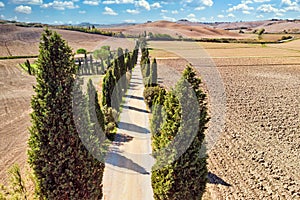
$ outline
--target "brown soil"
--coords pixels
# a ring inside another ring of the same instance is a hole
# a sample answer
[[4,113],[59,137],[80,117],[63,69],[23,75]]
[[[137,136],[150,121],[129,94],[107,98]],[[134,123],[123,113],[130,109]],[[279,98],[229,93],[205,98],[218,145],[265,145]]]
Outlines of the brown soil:
[[1,100],[0,109],[0,138],[1,136],[0,145],[0,182],[1,182],[7,179],[6,172],[9,167],[14,163],[18,163],[22,168],[26,162],[27,139],[29,134],[27,127],[30,126],[30,99],[33,94],[33,89],[32,87],[35,82],[35,78],[24,73],[16,64],[20,62],[25,62],[22,60],[10,60],[6,61],[2,60],[0,62],[0,102]]
[[[42,28],[30,28],[20,27],[13,25],[0,25],[0,30],[1,34],[0,37],[0,56],[9,56],[32,55],[37,55],[38,53],[39,45],[41,34],[43,30]],[[75,51],[80,48],[84,48],[88,51],[92,51],[103,41],[107,40],[109,38],[104,36],[99,35],[82,33],[73,31],[61,30],[55,30],[62,36]]]
[[[213,60],[222,78],[226,94],[226,110],[225,127],[215,146],[209,153],[209,160],[210,182],[207,187],[208,195],[213,199],[300,199],[300,178],[299,174],[300,152],[300,115],[299,111],[300,59],[293,50],[283,50],[281,56],[278,48],[283,48],[285,45],[274,48],[248,47],[243,50],[228,47],[224,49],[216,52],[217,44],[215,44],[213,49],[206,48],[207,52],[216,56]],[[180,77],[180,73],[184,68],[186,61],[182,58],[174,60],[158,59],[158,71],[159,77],[168,88],[174,85],[174,77]],[[171,44],[164,44],[159,47],[168,49]],[[247,49],[253,57],[247,55]],[[257,57],[260,55],[267,56],[262,58]],[[158,47],[157,42],[152,45]],[[162,64],[168,68],[161,67]]]

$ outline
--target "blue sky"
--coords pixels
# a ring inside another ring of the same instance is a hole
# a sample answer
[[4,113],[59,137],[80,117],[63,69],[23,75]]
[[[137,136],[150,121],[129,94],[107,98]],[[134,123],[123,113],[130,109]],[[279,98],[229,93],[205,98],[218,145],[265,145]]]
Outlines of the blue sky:
[[270,19],[274,18],[289,19],[296,19],[300,18],[300,0],[234,0],[230,1],[222,0],[180,0],[176,1],[166,0],[162,1],[142,0],[6,0],[8,1],[0,0],[0,19],[14,20],[28,22],[39,22],[53,24],[71,23],[75,24],[83,22],[87,22],[105,24],[129,22],[140,23],[148,21],[164,20],[175,21],[181,19],[187,19],[191,21],[211,22],[218,21],[244,21]]

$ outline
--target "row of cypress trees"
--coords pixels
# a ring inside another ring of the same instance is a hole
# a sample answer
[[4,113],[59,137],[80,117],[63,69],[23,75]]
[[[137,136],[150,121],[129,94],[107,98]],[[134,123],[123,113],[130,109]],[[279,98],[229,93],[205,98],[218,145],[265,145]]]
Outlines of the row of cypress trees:
[[200,87],[201,80],[197,77],[194,69],[189,65],[184,71],[182,76],[175,88],[168,92],[162,88],[154,98],[152,109],[152,116],[150,126],[152,137],[152,153],[156,160],[155,164],[152,168],[151,179],[154,195],[154,199],[165,200],[170,199],[177,200],[185,199],[200,200],[204,192],[207,180],[207,156],[203,144],[204,140],[206,125],[209,120],[207,112],[207,107],[205,101],[206,96],[202,91]]
[[123,95],[126,93],[129,82],[127,78],[126,73],[131,71],[136,63],[137,63],[138,53],[138,44],[136,44],[136,46],[132,53],[129,53],[127,49],[124,54],[122,48],[118,48],[116,56],[112,63],[112,64],[108,69],[103,79],[102,92],[102,105],[105,106],[110,107],[116,110],[117,111],[119,111],[120,105],[121,104]]
[[[143,78],[143,82],[146,88],[147,87],[153,87],[157,85],[157,62],[155,57],[153,60],[151,65],[151,62],[149,57],[149,53],[148,48],[141,46],[142,57],[141,58],[141,71]],[[143,44],[142,42],[141,44]]]
[[[29,146],[28,154],[29,158],[28,162],[33,170],[36,184],[36,195],[41,199],[101,199],[103,195],[102,190],[102,179],[105,166],[104,158],[107,149],[106,134],[111,128],[108,122],[113,121],[112,116],[112,108],[102,110],[98,102],[98,94],[91,80],[88,81],[87,88],[87,94],[83,93],[81,87],[83,82],[77,74],[79,68],[75,64],[73,54],[71,49],[58,33],[46,29],[42,35],[40,46],[40,52],[37,63],[35,94],[32,98],[31,104],[33,111],[31,115],[32,120],[32,125],[30,129]],[[103,101],[105,106],[112,106],[109,102],[111,97],[109,92],[115,87],[118,81],[123,81],[121,77],[125,77],[126,72],[131,70],[136,62],[138,51],[137,49],[130,53],[119,48],[117,52],[117,56],[112,65],[108,68],[107,73],[104,79],[103,94]],[[120,86],[119,90],[122,95],[127,89],[127,83],[123,82]]]

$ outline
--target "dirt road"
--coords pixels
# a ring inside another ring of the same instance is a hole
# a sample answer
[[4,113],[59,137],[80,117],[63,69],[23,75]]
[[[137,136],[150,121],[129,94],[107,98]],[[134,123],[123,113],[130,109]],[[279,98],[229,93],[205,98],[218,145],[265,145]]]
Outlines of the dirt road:
[[151,155],[151,137],[149,129],[149,120],[148,115],[149,113],[143,99],[143,94],[144,86],[142,82],[142,78],[139,63],[132,73],[130,88],[127,93],[118,125],[119,126],[115,140],[111,146],[106,159],[106,166],[103,179],[104,200],[149,200],[153,199],[153,193],[151,185],[151,178],[150,176],[151,168],[154,162],[153,158]]

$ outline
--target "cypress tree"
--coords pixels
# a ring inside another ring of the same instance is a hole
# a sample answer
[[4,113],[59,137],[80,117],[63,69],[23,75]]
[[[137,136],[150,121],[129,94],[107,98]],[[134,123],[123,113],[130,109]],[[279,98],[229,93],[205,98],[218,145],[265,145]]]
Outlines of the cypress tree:
[[90,57],[90,65],[91,73],[94,74],[95,74],[95,72],[93,64],[93,58],[91,54]]
[[116,80],[113,74],[113,70],[111,69],[109,69],[103,79],[102,94],[102,105],[105,106],[110,107],[112,106],[111,102],[112,98],[112,94],[115,86]]
[[152,63],[151,70],[151,84],[152,86],[157,85],[157,63],[155,57]]
[[32,75],[31,68],[30,61],[27,59],[25,63],[24,63],[27,68],[29,75]]
[[[75,125],[76,118],[74,116],[72,103],[73,95],[81,94],[78,90],[73,88],[75,81],[76,68],[71,48],[66,43],[56,32],[45,30],[42,36],[40,46],[40,52],[37,64],[37,84],[34,89],[36,94],[32,97],[31,104],[33,111],[31,115],[32,121],[32,125],[30,129],[29,148],[28,153],[30,166],[32,167],[36,178],[37,192],[41,199],[102,199],[102,177],[104,164],[94,158],[90,152],[85,147],[82,141],[79,137],[78,131]],[[87,136],[90,132],[90,128],[85,128]],[[85,110],[79,104],[80,113]],[[87,126],[88,122],[86,120],[81,126]]]
[[[207,156],[203,150],[202,144],[204,140],[204,132],[207,121],[208,123],[207,110],[205,100],[205,95],[202,91],[199,85],[202,81],[196,75],[195,71],[189,65],[185,70],[182,77],[176,86],[176,89],[168,94],[164,103],[164,122],[161,126],[161,129],[155,135],[153,142],[153,150],[157,160],[152,170],[152,183],[155,199],[201,199],[206,187],[207,177]],[[173,147],[168,151],[158,151],[169,146]],[[171,141],[175,138],[182,138],[178,141]],[[193,105],[197,104],[196,111]],[[170,158],[177,158],[171,161]],[[194,131],[198,128],[197,132]]]
[[156,150],[156,146],[157,146],[159,142],[160,130],[163,120],[163,112],[162,108],[164,104],[165,99],[166,91],[165,89],[161,89],[159,92],[158,96],[153,100],[154,102],[152,108],[152,117],[150,123],[150,128],[152,135],[152,146],[154,153]]
[[105,131],[105,127],[104,115],[99,104],[98,94],[95,87],[94,86],[91,79],[89,79],[87,86],[87,91],[89,106],[89,111],[92,121],[97,121],[97,122],[99,125],[100,126],[96,128],[100,128],[104,131]]
[[84,62],[85,64],[84,63],[85,67],[85,71],[88,76],[90,73],[90,71],[88,63],[87,54],[85,54]]

